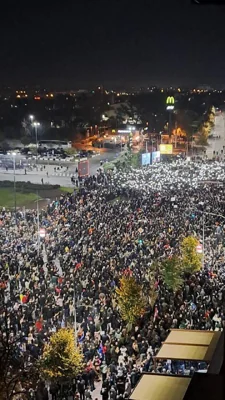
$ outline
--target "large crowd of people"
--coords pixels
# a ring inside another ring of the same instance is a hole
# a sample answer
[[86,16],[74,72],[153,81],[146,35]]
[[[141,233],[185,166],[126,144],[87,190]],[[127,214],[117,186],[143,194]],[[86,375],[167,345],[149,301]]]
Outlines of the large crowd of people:
[[[95,398],[95,388],[101,386],[100,395],[103,400],[127,399],[143,371],[170,373],[183,373],[189,367],[168,362],[154,366],[153,358],[168,334],[170,328],[221,330],[225,319],[225,263],[224,254],[225,200],[224,195],[225,165],[217,163],[188,163],[184,161],[174,164],[162,164],[124,172],[99,173],[86,179],[73,194],[67,193],[49,204],[40,214],[40,227],[45,229],[45,238],[41,240],[38,252],[37,210],[18,211],[16,217],[6,210],[2,210],[0,216],[0,287],[3,291],[8,311],[8,324],[12,335],[19,338],[18,346],[38,359],[51,334],[58,329],[74,323],[74,291],[76,300],[77,339],[84,355],[85,365],[83,373],[77,377],[72,389],[73,395],[81,400]],[[183,237],[194,234],[201,243],[203,232],[203,215],[205,236],[204,245],[204,265],[201,271],[187,277],[181,290],[174,293],[166,287],[161,277],[154,276],[158,296],[154,304],[150,301],[145,314],[129,332],[120,316],[115,290],[122,275],[128,270],[144,288],[148,286],[149,273],[154,260],[162,259],[176,253]],[[51,398],[56,398],[58,388],[52,385],[50,389]],[[202,366],[192,364],[189,369],[190,374]],[[0,325],[4,318],[4,308],[0,308]]]

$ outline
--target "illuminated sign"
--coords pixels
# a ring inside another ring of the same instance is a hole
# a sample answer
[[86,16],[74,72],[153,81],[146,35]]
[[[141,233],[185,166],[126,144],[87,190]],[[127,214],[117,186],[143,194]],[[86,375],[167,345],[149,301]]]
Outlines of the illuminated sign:
[[170,155],[173,154],[173,145],[171,144],[160,144],[159,149],[160,149],[160,153],[161,155],[164,154]]
[[118,130],[118,133],[131,133],[131,130]]
[[152,164],[154,164],[160,162],[160,151],[154,151],[156,152],[152,152]]
[[198,254],[202,254],[203,252],[203,248],[202,244],[199,243],[196,247],[196,251]]
[[170,105],[165,108],[168,110],[174,110],[174,106]]
[[142,155],[142,166],[149,165],[150,165],[151,154],[149,153],[145,153],[143,154]]
[[40,228],[39,233],[40,237],[43,238],[44,238],[46,233],[44,228]]
[[175,104],[175,100],[173,96],[168,96],[166,102],[167,105],[174,105]]

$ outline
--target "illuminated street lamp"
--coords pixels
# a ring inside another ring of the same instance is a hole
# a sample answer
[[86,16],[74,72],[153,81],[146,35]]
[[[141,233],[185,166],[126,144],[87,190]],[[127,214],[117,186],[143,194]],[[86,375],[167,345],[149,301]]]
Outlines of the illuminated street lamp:
[[16,173],[15,175],[16,170],[15,172],[16,168],[16,163],[15,165],[16,161],[15,159],[16,157],[16,153],[14,152],[12,153],[6,153],[9,155],[13,156],[13,162],[14,178],[14,204],[15,220],[16,218],[16,175],[15,177]]
[[33,122],[33,126],[35,127],[35,131],[36,143],[36,163],[37,165],[38,150],[38,128],[40,125],[40,123],[38,122]]
[[224,220],[225,220],[225,216],[221,214],[214,213],[206,211],[196,210],[192,208],[189,210],[194,210],[195,213],[198,213],[202,215],[202,252],[201,250],[202,256],[202,266],[204,269],[205,257],[205,217],[206,215],[210,215],[221,218]]
[[14,153],[16,152],[12,153],[13,157],[13,161],[14,173],[14,202],[15,216],[15,220],[16,218],[16,182],[15,169],[15,165],[16,153]]

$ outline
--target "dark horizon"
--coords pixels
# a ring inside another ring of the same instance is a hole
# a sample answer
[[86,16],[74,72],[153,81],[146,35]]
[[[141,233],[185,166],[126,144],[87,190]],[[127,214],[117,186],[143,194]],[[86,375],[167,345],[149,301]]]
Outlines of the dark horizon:
[[125,0],[115,1],[110,5],[100,0],[82,0],[74,3],[66,2],[62,5],[56,4],[45,4],[42,8],[23,5],[4,5],[4,10],[0,18],[0,40],[1,48],[0,83],[16,87],[24,85],[37,85],[60,88],[71,87],[90,88],[102,84],[106,87],[123,87],[155,85],[160,86],[193,86],[203,83],[213,86],[225,85],[225,43],[223,39],[223,28],[225,11],[225,7],[201,6],[193,5],[190,0],[170,0],[158,0],[154,6],[142,0],[133,4]]

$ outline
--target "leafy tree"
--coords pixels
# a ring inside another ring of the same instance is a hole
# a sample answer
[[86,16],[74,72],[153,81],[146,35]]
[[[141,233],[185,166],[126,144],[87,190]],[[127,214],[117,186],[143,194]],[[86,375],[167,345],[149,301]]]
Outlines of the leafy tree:
[[0,142],[4,141],[5,137],[4,131],[3,133],[0,129]]
[[79,349],[75,344],[75,341],[73,329],[61,329],[53,334],[50,339],[50,343],[46,345],[42,356],[40,360],[40,370],[43,377],[51,381],[61,379],[65,379],[74,378],[78,373],[82,371],[83,363],[83,356]]
[[184,238],[181,244],[182,265],[184,272],[189,272],[191,273],[199,271],[201,268],[201,255],[197,253],[196,248],[198,244],[198,240],[194,237],[193,236],[189,236],[185,238]]
[[173,290],[175,292],[181,287],[183,283],[182,274],[183,271],[182,268],[181,260],[176,256],[172,256],[171,258],[167,258],[167,259],[163,261],[161,266],[162,268],[162,275],[165,283],[168,288]]
[[21,139],[21,143],[26,146],[27,145],[31,142],[31,139],[27,136],[22,136]]
[[5,139],[1,144],[1,148],[5,150],[6,151],[10,149],[10,147],[7,141]]
[[146,304],[143,296],[142,289],[141,285],[138,284],[133,276],[123,276],[120,280],[119,288],[116,288],[118,303],[119,308],[122,319],[130,325],[132,326],[143,313],[144,313]]
[[118,121],[116,117],[112,116],[111,115],[107,121],[107,126],[109,126],[113,129],[116,129],[118,124]]
[[178,128],[180,128],[186,135],[188,141],[192,138],[196,130],[196,129],[200,124],[199,117],[197,113],[189,110],[181,110],[181,109],[176,111],[176,120]]
[[200,134],[198,138],[197,143],[199,146],[206,147],[208,144],[207,140],[207,136],[203,134]]
[[212,106],[211,109],[211,113],[215,116],[216,111],[214,106]]

